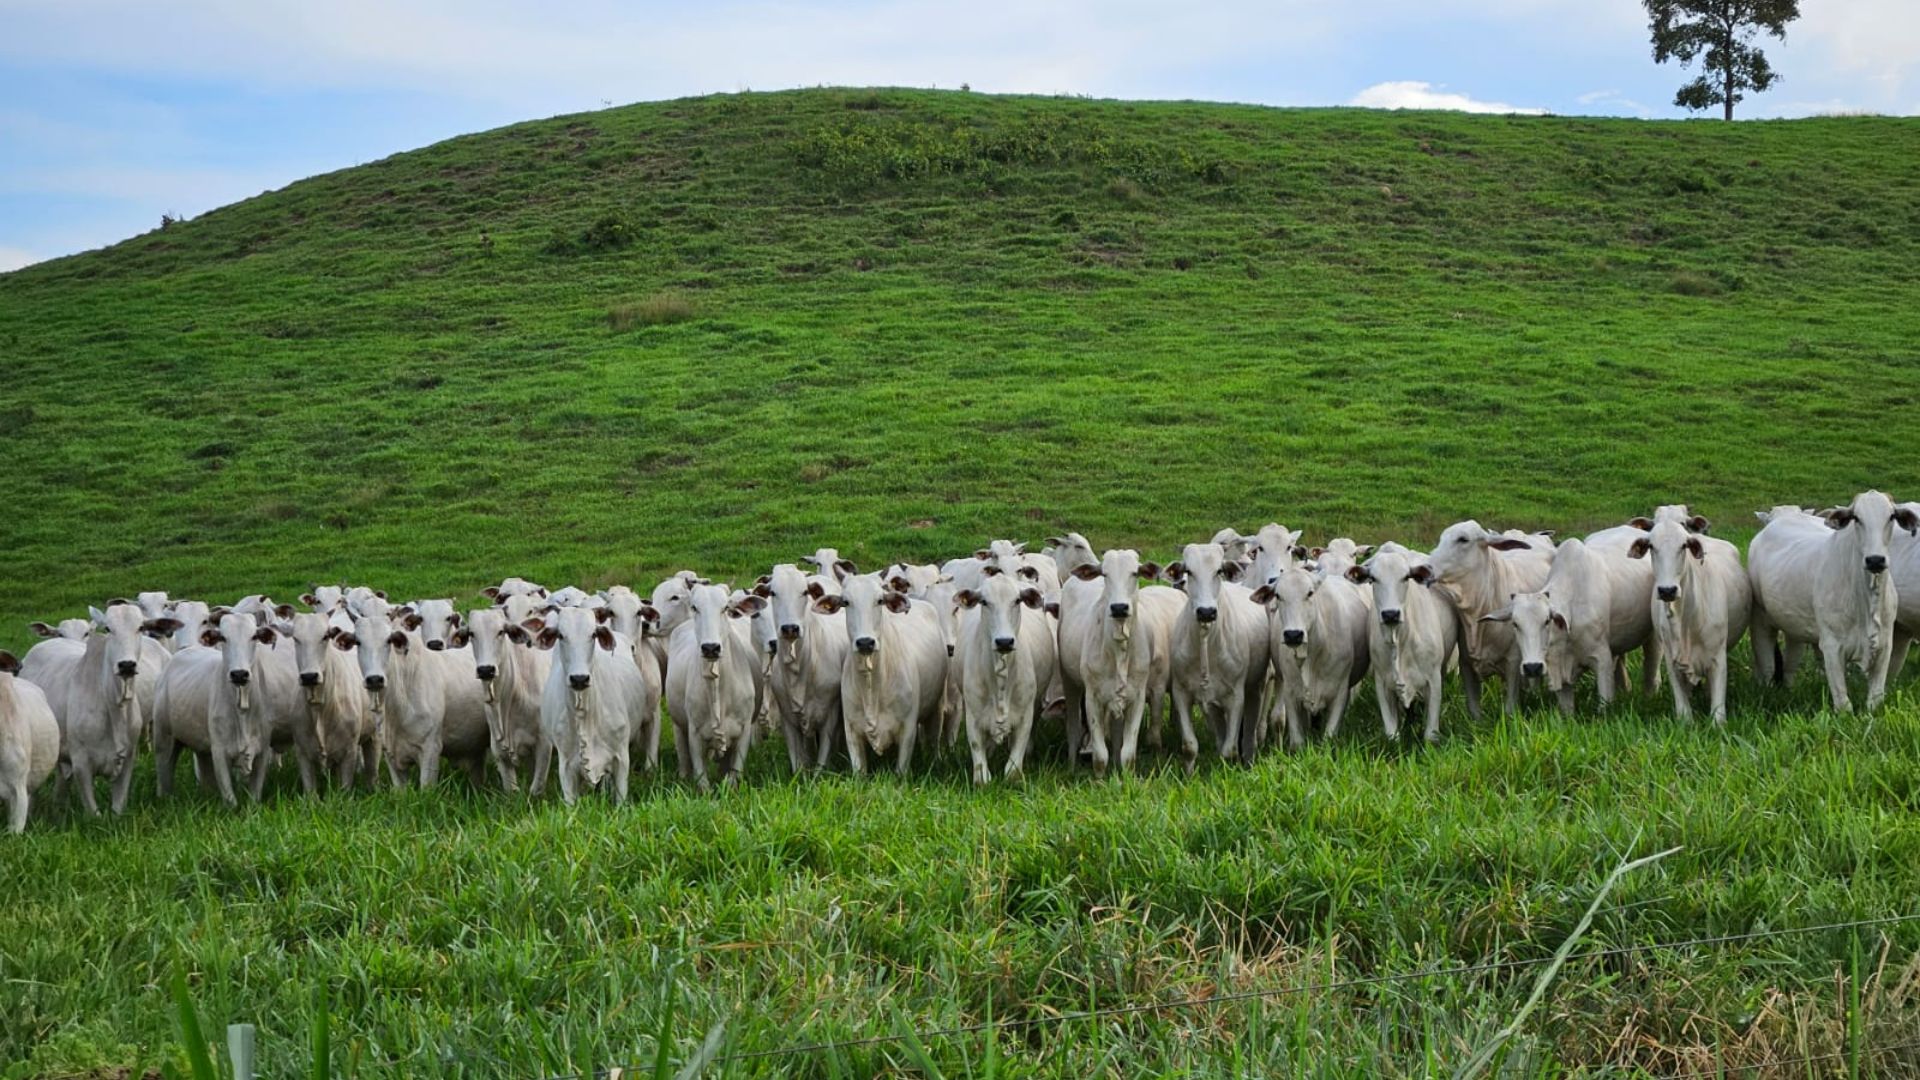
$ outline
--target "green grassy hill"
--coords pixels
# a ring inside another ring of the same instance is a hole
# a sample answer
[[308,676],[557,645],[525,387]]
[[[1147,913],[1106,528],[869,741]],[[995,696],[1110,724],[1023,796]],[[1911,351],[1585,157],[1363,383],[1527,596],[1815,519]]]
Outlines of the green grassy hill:
[[[95,252],[0,276],[0,466],[13,504],[0,531],[0,647],[29,645],[25,624],[145,587],[216,599],[341,579],[458,598],[513,572],[553,583],[651,582],[680,565],[735,576],[831,543],[857,559],[930,558],[1070,528],[1160,557],[1226,523],[1428,543],[1455,518],[1577,532],[1686,500],[1736,536],[1771,503],[1832,504],[1867,486],[1920,497],[1907,426],[1920,379],[1920,122],[1866,117],[1731,125],[1128,103],[923,92],[821,90],[648,104],[494,130],[321,177]],[[1364,700],[1337,745],[1189,778],[1155,760],[1144,778],[1096,785],[1065,773],[1052,736],[1027,788],[973,792],[951,755],[914,780],[789,782],[775,747],[759,749],[747,789],[704,799],[665,779],[636,783],[636,807],[562,809],[466,788],[303,802],[283,783],[268,806],[233,814],[192,793],[159,806],[145,765],[127,819],[83,822],[56,808],[20,841],[1,837],[0,1076],[105,1075],[178,1054],[167,981],[183,966],[207,1020],[262,1023],[270,1076],[294,1072],[317,984],[331,991],[339,1061],[365,1076],[530,1075],[651,1057],[673,971],[677,1061],[720,1019],[732,1053],[1013,1018],[1034,1028],[927,1041],[947,1075],[1031,1075],[1443,1075],[1517,1012],[1540,968],[1420,975],[1454,965],[1550,956],[1623,851],[1686,846],[1612,895],[1583,947],[1628,946],[1920,912],[1920,720],[1909,678],[1877,721],[1821,714],[1817,687],[1761,694],[1740,678],[1726,731],[1676,724],[1663,704],[1570,721],[1543,714],[1471,725],[1451,706],[1442,747],[1389,747]],[[1509,1065],[1536,1074],[1602,1061],[1657,1074],[1816,1055],[1920,1039],[1911,978],[1920,922],[1573,961],[1524,1030]],[[712,1075],[862,1076],[919,1065],[899,1044],[715,1065]],[[1056,1027],[1059,1013],[1378,976],[1399,980]],[[1912,1049],[1862,1065],[1920,1070]]]

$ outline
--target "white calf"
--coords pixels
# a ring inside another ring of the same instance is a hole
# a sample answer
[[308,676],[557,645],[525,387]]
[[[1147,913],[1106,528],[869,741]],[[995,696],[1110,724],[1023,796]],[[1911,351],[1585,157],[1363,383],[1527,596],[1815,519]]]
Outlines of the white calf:
[[764,616],[777,632],[777,657],[770,674],[769,687],[789,753],[790,765],[795,775],[807,770],[823,770],[829,765],[834,745],[844,740],[840,685],[849,643],[843,614],[824,614],[814,605],[828,594],[822,582],[812,581],[793,564],[779,564],[755,592],[768,602]]
[[1495,675],[1503,678],[1506,712],[1518,711],[1522,677],[1519,651],[1510,622],[1482,622],[1482,617],[1507,607],[1514,594],[1539,590],[1551,570],[1553,550],[1541,536],[1493,534],[1473,520],[1453,524],[1444,530],[1427,563],[1436,582],[1443,587],[1461,617],[1463,638],[1461,673],[1469,714],[1477,720],[1481,714],[1481,680]]
[[58,773],[56,798],[69,775],[78,783],[81,802],[89,814],[99,813],[92,779],[99,772],[112,776],[111,810],[123,813],[131,784],[134,754],[157,676],[156,657],[144,647],[157,644],[142,635],[152,632],[170,632],[175,628],[169,619],[143,620],[136,605],[121,603],[90,611],[97,631],[81,643],[56,638],[36,645],[22,662],[22,676],[42,689],[61,729],[61,768]]
[[229,806],[236,803],[232,774],[243,776],[252,799],[260,801],[273,758],[272,739],[276,727],[290,730],[305,711],[292,648],[281,648],[281,636],[273,627],[261,625],[250,615],[230,610],[219,617],[217,626],[203,631],[201,645],[181,650],[169,665],[156,702],[153,738],[158,792],[163,798],[172,792],[174,767],[182,749],[194,750],[204,776],[210,773],[221,797]]
[[1432,588],[1433,576],[1425,556],[1389,543],[1364,565],[1348,569],[1347,580],[1370,587],[1373,612],[1368,621],[1370,663],[1385,736],[1397,739],[1402,715],[1423,698],[1426,706],[1425,740],[1432,744],[1439,739],[1444,673],[1461,640],[1460,619],[1451,602]]
[[1254,602],[1269,608],[1268,646],[1277,677],[1276,702],[1267,723],[1284,722],[1289,750],[1303,747],[1312,717],[1325,713],[1323,739],[1335,738],[1353,689],[1367,673],[1369,658],[1369,605],[1359,589],[1344,576],[1321,577],[1301,566],[1282,571],[1271,584],[1262,585],[1251,594]]
[[680,775],[692,778],[703,792],[708,789],[709,758],[718,759],[723,785],[737,786],[751,745],[757,702],[755,681],[758,665],[746,620],[765,604],[761,598],[749,595],[735,604],[724,585],[692,585],[687,603],[689,613],[671,633],[666,688],[668,710],[674,724]]
[[1629,553],[1634,558],[1650,558],[1654,588],[1650,611],[1660,655],[1672,687],[1676,716],[1691,719],[1691,692],[1704,682],[1709,688],[1710,715],[1717,725],[1725,721],[1728,652],[1749,623],[1752,590],[1735,544],[1703,535],[1706,520],[1700,517],[1698,530],[1678,520],[1650,520]]
[[1209,721],[1222,760],[1251,762],[1258,749],[1260,695],[1265,681],[1269,657],[1267,614],[1248,589],[1235,583],[1243,572],[1218,544],[1186,544],[1182,559],[1167,568],[1167,576],[1186,593],[1187,602],[1172,630],[1170,689],[1186,758],[1192,764],[1198,749],[1191,722],[1192,710],[1197,705]]
[[1632,556],[1632,549],[1645,535],[1630,524],[1562,542],[1556,552],[1549,575],[1539,590],[1515,593],[1507,607],[1480,617],[1485,622],[1504,621],[1511,625],[1519,650],[1523,678],[1544,678],[1566,716],[1574,712],[1574,685],[1582,671],[1594,671],[1602,707],[1612,704],[1617,679],[1625,679],[1625,656],[1634,649],[1643,649],[1643,677],[1650,689],[1659,663],[1651,612],[1653,577],[1649,564]]
[[1003,775],[1010,781],[1021,779],[1031,733],[1043,703],[1042,697],[1056,669],[1056,644],[1053,630],[1044,612],[1041,591],[1007,574],[990,573],[982,589],[961,591],[955,598],[962,608],[956,660],[966,704],[966,725],[976,784],[990,781],[989,750],[1011,741]]
[[647,691],[630,642],[619,638],[606,624],[612,615],[576,606],[552,608],[536,640],[554,654],[541,698],[540,723],[547,750],[559,756],[558,780],[564,802],[574,804],[580,783],[592,789],[610,776],[613,803],[624,803],[629,789],[634,728],[652,725],[650,740],[657,756],[658,718],[643,715]]
[[897,770],[905,776],[911,768],[913,749],[924,727],[930,734],[937,732],[948,664],[945,641],[932,605],[912,600],[879,580],[875,574],[845,578],[842,597],[823,596],[815,605],[824,613],[845,611],[847,632],[852,647],[842,664],[841,707],[850,762],[855,775],[865,775],[867,753],[882,754],[897,747]]

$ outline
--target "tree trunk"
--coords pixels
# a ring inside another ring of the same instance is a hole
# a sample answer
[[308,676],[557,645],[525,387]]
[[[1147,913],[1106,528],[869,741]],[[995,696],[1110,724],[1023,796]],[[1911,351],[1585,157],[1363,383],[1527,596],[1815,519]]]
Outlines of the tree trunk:
[[1723,72],[1723,94],[1724,120],[1730,123],[1733,119],[1734,102],[1735,60],[1735,50],[1736,40],[1734,14],[1729,8],[1725,17],[1725,36],[1723,44],[1724,67]]

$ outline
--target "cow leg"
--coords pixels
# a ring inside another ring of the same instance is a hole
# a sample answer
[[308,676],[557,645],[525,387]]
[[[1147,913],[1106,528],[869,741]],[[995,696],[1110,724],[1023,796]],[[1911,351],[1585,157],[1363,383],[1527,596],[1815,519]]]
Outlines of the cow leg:
[[528,790],[531,797],[539,797],[543,795],[551,771],[555,750],[549,741],[542,737],[536,742],[533,752],[533,767]]
[[1119,752],[1119,768],[1123,771],[1133,770],[1136,766],[1140,732],[1143,721],[1158,712],[1158,701],[1153,693],[1147,692],[1129,700],[1123,722]]
[[425,741],[420,748],[419,767],[419,786],[422,791],[432,788],[437,781],[442,753],[442,746],[439,736],[434,736]]
[[230,807],[237,805],[237,799],[235,795],[229,759],[225,750],[216,743],[211,756],[210,770],[213,776],[215,787],[223,801]]
[[1246,720],[1243,696],[1229,691],[1224,701],[1215,706],[1221,716],[1222,755],[1224,760],[1235,760],[1245,763],[1251,763],[1251,757],[1245,753],[1245,749],[1242,745],[1242,731]]
[[386,753],[386,765],[391,788],[395,790],[400,790],[405,786],[406,782],[402,772],[402,760],[397,750]]
[[649,774],[658,771],[659,761],[659,745],[661,724],[657,706],[649,713],[646,721],[644,769]]
[[1329,742],[1334,739],[1349,704],[1351,692],[1351,686],[1337,692],[1329,706],[1323,734],[1323,739]]
[[296,741],[294,749],[296,764],[304,794],[309,797],[317,795],[319,790],[317,766],[313,749]]
[[896,766],[898,774],[903,778],[910,775],[914,745],[917,740],[919,724],[918,717],[909,719],[904,725],[899,737]]
[[1382,673],[1376,672],[1374,682],[1375,695],[1382,724],[1383,733],[1388,740],[1398,739],[1401,718],[1399,703],[1392,688]]
[[1896,623],[1892,637],[1892,649],[1889,660],[1887,681],[1890,686],[1898,676],[1906,660],[1913,635]]
[[805,736],[796,723],[783,711],[781,723],[782,730],[788,750],[792,775],[799,776],[807,767],[807,749],[805,745]]
[[172,795],[174,774],[178,758],[184,747],[173,740],[170,730],[156,725],[154,733],[154,746],[156,773],[156,789],[158,797],[163,799]]
[[1062,683],[1064,698],[1062,712],[1062,720],[1067,742],[1068,765],[1070,769],[1078,766],[1081,749],[1085,742],[1084,729],[1086,714],[1084,688],[1066,679],[1063,674]]
[[1256,759],[1262,742],[1264,717],[1261,711],[1261,696],[1265,681],[1264,677],[1246,688],[1239,700],[1240,716],[1238,736],[1239,758],[1243,763],[1252,764]]
[[[1783,686],[1790,688],[1796,683],[1806,646],[1803,642],[1788,641],[1784,647],[1780,681]],[[1816,653],[1820,652],[1820,647],[1815,646]],[[1821,661],[1824,668],[1825,661],[1823,656]]]
[[726,763],[723,778],[723,784],[729,787],[737,787],[743,778],[745,765],[753,740],[751,729],[731,748]]
[[347,751],[341,755],[334,770],[335,791],[349,791],[353,788],[356,774],[361,764],[362,750],[357,744],[349,744]]
[[[510,792],[518,792],[518,780],[517,757],[511,739],[505,731],[503,723],[499,731],[492,733],[492,740],[495,769],[504,790]],[[489,729],[494,727],[493,716],[495,711],[489,710]]]
[[1521,687],[1522,683],[1519,665],[1517,650],[1505,667],[1503,677],[1504,702],[1503,707],[1507,715],[1517,715],[1520,709]]
[[1478,723],[1483,717],[1481,696],[1482,692],[1482,682],[1471,658],[1462,650],[1460,657],[1459,669],[1468,713],[1471,720]]
[[1716,725],[1724,726],[1726,718],[1727,655],[1723,647],[1716,659],[1713,670],[1710,674],[1710,706],[1712,719]]
[[558,781],[563,801],[567,806],[574,806],[577,800],[578,768],[577,754],[569,753],[562,758],[559,764]]
[[1650,636],[1641,651],[1642,660],[1641,669],[1644,696],[1651,702],[1657,696],[1663,674],[1664,667],[1661,643],[1658,634]]
[[[1684,721],[1692,720],[1691,695],[1693,687],[1690,679],[1669,665],[1668,678],[1671,686],[1675,716]],[[1724,672],[1724,658],[1718,666]]]
[[967,738],[972,767],[972,777],[975,785],[984,785],[991,781],[991,771],[988,758],[987,735],[983,728],[985,724],[977,720],[970,720],[966,725]]
[[248,781],[248,792],[253,803],[257,805],[262,801],[266,782],[270,772],[274,757],[271,749],[264,750],[255,760]]
[[1626,675],[1623,657],[1614,657],[1604,651],[1595,658],[1595,669],[1598,694],[1603,711],[1611,706],[1616,696],[1616,688],[1630,692],[1631,684]]
[[94,789],[91,762],[83,758],[72,762],[72,778],[76,786],[79,797],[85,812],[91,816],[98,816],[100,812],[97,803]]
[[629,795],[631,775],[631,760],[629,751],[623,750],[617,755],[613,768],[613,780],[612,791],[614,806],[623,806]]
[[1868,678],[1868,694],[1866,707],[1869,712],[1877,711],[1883,702],[1889,676],[1892,654],[1890,649],[1882,646],[1872,658],[1867,672]]
[[1752,670],[1756,683],[1763,686],[1776,683],[1783,675],[1778,666],[1779,646],[1775,629],[1756,596],[1752,604],[1749,617],[1748,633],[1752,654]]
[[693,777],[691,744],[684,720],[676,715],[672,720],[678,773],[681,779],[689,780]]
[[1024,777],[1024,760],[1027,753],[1032,731],[1044,707],[1044,696],[1031,709],[1024,711],[1011,734],[1011,744],[1003,769],[1003,778],[1010,783],[1020,783]]
[[1444,675],[1444,668],[1435,673],[1425,695],[1427,714],[1424,735],[1425,742],[1431,746],[1439,741]]
[[23,775],[14,778],[8,797],[10,815],[9,828],[14,835],[23,833],[26,827],[29,807],[27,786]]
[[362,771],[366,788],[370,791],[375,789],[382,762],[384,746],[377,735],[371,735],[363,740],[361,753]]
[[1104,777],[1110,759],[1108,736],[1112,729],[1105,703],[1096,700],[1090,691],[1086,694],[1085,709],[1085,731],[1091,756],[1090,765],[1096,777]]
[[1847,668],[1844,652],[1837,642],[1823,641],[1819,649],[1828,684],[1832,709],[1838,713],[1852,712],[1846,678]]
[[1176,683],[1171,687],[1172,710],[1177,721],[1186,773],[1191,776],[1197,768],[1198,744],[1192,723],[1191,700],[1186,691]]
[[856,776],[864,776],[866,771],[866,746],[864,740],[858,732],[853,729],[853,717],[843,715],[843,721],[851,771]]

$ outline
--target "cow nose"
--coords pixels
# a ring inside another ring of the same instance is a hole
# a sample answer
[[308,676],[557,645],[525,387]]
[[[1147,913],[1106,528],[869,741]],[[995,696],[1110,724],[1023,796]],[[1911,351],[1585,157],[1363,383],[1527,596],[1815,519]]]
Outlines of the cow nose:
[[997,651],[1004,652],[1011,652],[1015,645],[1015,638],[1004,636],[994,638],[994,645]]
[[874,652],[877,644],[874,638],[870,637],[859,637],[854,642],[855,649],[863,654],[870,654]]
[[1285,629],[1282,634],[1285,644],[1291,647],[1296,647],[1302,644],[1306,638],[1303,630],[1295,629]]
[[1401,622],[1402,613],[1400,609],[1382,609],[1380,612],[1380,617],[1383,624],[1390,625],[1397,625]]
[[798,624],[790,623],[784,623],[779,626],[779,633],[782,638],[788,640],[797,640],[800,636],[801,632],[801,628]]
[[1522,671],[1525,676],[1530,677],[1540,677],[1544,672],[1544,664],[1540,662],[1527,662],[1522,664]]
[[568,679],[571,687],[576,690],[585,690],[590,684],[590,674],[569,674]]
[[1664,602],[1672,602],[1678,599],[1679,593],[1678,585],[1662,585],[1657,588],[1657,594],[1659,599]]
[[703,657],[707,659],[719,659],[721,652],[721,644],[718,642],[704,642],[700,647]]
[[1130,617],[1130,604],[1126,603],[1111,603],[1109,606],[1109,613],[1113,618],[1122,619]]
[[383,675],[369,675],[364,678],[365,687],[369,690],[378,691],[383,689],[385,684],[385,679]]
[[441,639],[431,639],[426,642],[427,649],[434,651],[442,651],[445,647],[445,642]]
[[129,660],[122,660],[117,663],[117,670],[120,677],[132,677],[137,674],[137,661]]
[[1204,623],[1213,623],[1217,618],[1217,609],[1213,607],[1201,607],[1195,609],[1195,616],[1198,621]]
[[947,643],[946,648],[947,654],[950,658],[954,656],[956,652],[956,646],[952,643]]
[[495,665],[476,665],[476,674],[479,679],[483,681],[490,681],[496,676],[497,672]]
[[1865,558],[1865,565],[1868,572],[1874,574],[1882,573],[1887,567],[1887,558],[1883,555],[1870,555]]
[[231,682],[237,686],[243,686],[248,684],[250,680],[250,671],[242,669],[230,671],[229,676]]
[[319,685],[320,681],[320,672],[302,672],[299,677],[300,685],[307,687],[311,687]]

